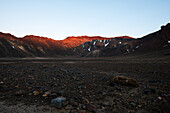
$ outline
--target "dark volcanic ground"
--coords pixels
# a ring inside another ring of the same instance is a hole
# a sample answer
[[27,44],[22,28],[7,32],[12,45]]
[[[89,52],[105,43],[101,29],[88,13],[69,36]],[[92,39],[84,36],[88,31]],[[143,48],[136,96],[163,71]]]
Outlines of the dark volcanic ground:
[[[128,112],[135,113],[168,113],[170,109],[170,90],[170,81],[169,77],[170,73],[170,60],[169,55],[158,55],[160,56],[145,55],[141,56],[139,55],[137,56],[120,57],[106,58],[68,58],[46,59],[1,59],[0,70],[0,112],[2,113],[9,112],[13,113],[28,112],[36,112],[34,113],[46,112],[81,113],[91,112],[98,113],[124,113]],[[139,83],[139,87],[134,87],[127,85],[121,85],[112,81],[112,79],[117,76],[126,76],[135,79]],[[51,100],[57,97],[64,97],[67,99],[60,109],[55,106],[51,106]]]

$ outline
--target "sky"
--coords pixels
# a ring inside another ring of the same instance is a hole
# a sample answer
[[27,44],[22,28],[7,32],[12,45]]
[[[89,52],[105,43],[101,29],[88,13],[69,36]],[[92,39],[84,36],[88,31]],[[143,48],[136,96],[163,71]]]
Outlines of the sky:
[[69,36],[80,36],[84,35],[93,36],[114,37],[119,36],[123,36],[127,35],[136,38],[138,38],[153,32],[159,30],[161,26],[170,23],[170,0],[0,0],[0,32],[10,33],[18,37],[22,37],[26,35],[34,35],[48,37],[56,40],[60,40],[64,39]]

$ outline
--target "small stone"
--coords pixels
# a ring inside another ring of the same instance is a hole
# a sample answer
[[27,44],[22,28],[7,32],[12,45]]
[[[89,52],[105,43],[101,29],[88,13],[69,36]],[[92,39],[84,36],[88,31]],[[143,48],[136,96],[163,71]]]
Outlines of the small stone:
[[25,91],[24,90],[20,90],[15,93],[16,96],[20,96],[25,94]]
[[74,102],[73,105],[74,107],[78,107],[79,104],[76,102]]
[[96,109],[95,108],[94,113],[105,113],[104,109]]
[[148,82],[153,83],[157,82],[157,80],[148,80]]
[[76,79],[76,77],[74,76],[72,76],[72,79]]
[[60,108],[66,105],[66,98],[64,97],[58,97],[53,99],[52,98],[51,103],[52,105],[58,108]]
[[105,109],[105,107],[103,106],[101,106],[101,109]]
[[143,93],[144,91],[144,94],[152,93],[156,93],[156,89],[152,88],[150,89],[144,89]]
[[108,94],[106,93],[108,92],[103,91],[102,94],[103,96]]
[[1,96],[0,99],[4,99],[5,97],[6,96]]
[[33,95],[35,96],[39,95],[39,92],[37,91],[33,91]]
[[109,106],[111,104],[107,101],[106,101],[102,103],[104,106]]
[[72,110],[68,113],[78,113],[77,110]]
[[102,81],[107,80],[105,79],[107,78],[103,77],[99,79]]
[[139,108],[143,107],[141,106],[143,105],[138,105]]
[[27,87],[28,90],[31,90],[33,88],[31,87]]
[[43,68],[49,68],[45,65],[43,65]]
[[57,78],[53,77],[52,76],[53,80],[57,80],[55,79]]
[[82,86],[78,86],[78,89],[82,89]]
[[78,113],[86,113],[86,111],[84,110],[79,110]]
[[79,107],[76,108],[79,112],[80,108]]
[[72,106],[77,107],[78,107],[79,104],[76,102],[74,101],[76,100],[70,99],[70,101],[69,101]]
[[15,85],[15,88],[19,88],[18,84],[16,87]]
[[131,107],[135,108],[136,106],[137,105],[133,102],[130,103]]
[[44,94],[47,94],[45,95],[50,96],[51,92],[44,92]]
[[56,67],[56,65],[52,65],[52,67]]
[[3,80],[2,82],[1,80],[0,84],[4,84]]
[[56,97],[58,95],[55,93],[51,93],[50,96],[52,97]]
[[47,97],[47,94],[43,94],[42,97]]
[[2,92],[6,92],[10,91],[10,89],[6,87],[1,87],[0,85],[0,91]]
[[31,93],[27,94],[30,96],[33,94]]
[[162,97],[158,97],[159,100],[162,100]]
[[138,87],[139,85],[137,81],[135,79],[126,77],[127,76],[117,76],[113,78],[111,82],[114,82],[118,84],[127,86]]
[[67,105],[65,108],[65,110],[71,110],[72,109],[72,105]]
[[64,92],[63,90],[59,90],[58,92],[57,90],[57,95],[61,96],[65,93]]
[[96,108],[96,106],[90,104],[88,105],[87,106],[87,110],[90,111],[94,111]]
[[91,102],[87,99],[85,99],[84,102],[88,104]]
[[112,87],[115,86],[115,83],[111,81],[112,82],[108,82],[108,85]]

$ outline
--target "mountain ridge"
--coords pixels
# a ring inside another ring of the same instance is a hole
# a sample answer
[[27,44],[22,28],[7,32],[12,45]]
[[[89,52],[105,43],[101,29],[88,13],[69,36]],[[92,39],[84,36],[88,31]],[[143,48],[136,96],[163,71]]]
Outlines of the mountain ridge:
[[116,55],[125,54],[136,53],[136,52],[140,53],[159,50],[159,49],[163,49],[165,47],[169,47],[169,45],[168,41],[170,41],[170,23],[166,24],[168,25],[162,26],[160,30],[142,37],[140,38],[135,39],[129,36],[110,37],[92,36],[70,36],[66,38],[63,40],[56,40],[46,37],[30,35],[27,35],[21,38],[19,38],[9,33],[4,33],[0,32],[0,57],[55,57],[60,55],[65,56],[69,55],[88,56],[112,56]]

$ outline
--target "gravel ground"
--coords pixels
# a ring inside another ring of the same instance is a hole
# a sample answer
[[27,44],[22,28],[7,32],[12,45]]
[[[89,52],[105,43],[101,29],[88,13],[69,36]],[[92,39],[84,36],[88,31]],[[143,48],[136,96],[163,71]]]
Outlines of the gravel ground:
[[[127,112],[134,113],[168,113],[170,109],[169,98],[170,100],[170,81],[169,77],[170,73],[170,61],[169,57],[153,57],[155,58],[147,57],[149,58],[143,57],[130,57],[102,58],[78,58],[42,59],[2,59],[0,65],[0,112],[3,113],[50,113],[54,112],[61,113],[123,113]],[[122,80],[115,82],[114,77],[122,76],[135,81],[138,86],[134,86],[130,84],[126,84],[128,80]],[[59,104],[61,105],[51,103],[51,100],[59,97],[67,99]]]

